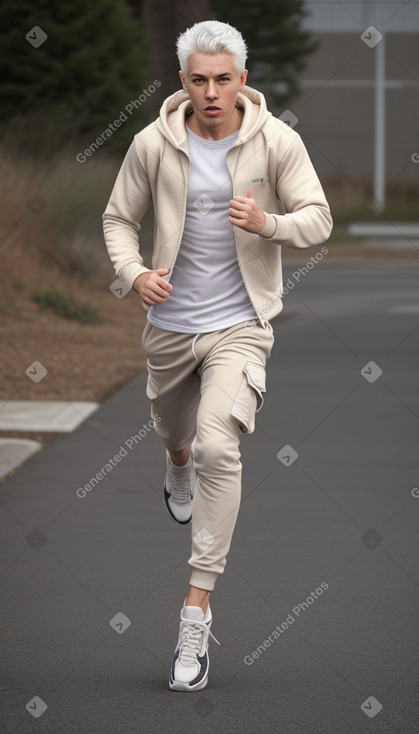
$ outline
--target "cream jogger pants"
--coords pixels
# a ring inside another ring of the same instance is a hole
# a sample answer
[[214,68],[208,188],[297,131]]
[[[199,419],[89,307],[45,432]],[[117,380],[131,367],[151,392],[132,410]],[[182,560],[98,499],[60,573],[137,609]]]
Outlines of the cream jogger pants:
[[155,421],[154,428],[169,450],[178,450],[191,444],[196,435],[194,461],[197,477],[197,486],[193,502],[192,523],[192,554],[188,562],[193,569],[190,584],[209,591],[213,589],[217,576],[223,572],[237,517],[241,498],[241,465],[239,446],[241,433],[253,433],[255,426],[255,413],[262,407],[265,390],[265,367],[274,342],[273,330],[269,322],[265,329],[255,318],[218,331],[195,334],[182,333],[160,329],[147,320],[142,337],[142,343],[147,355],[148,375],[146,393],[151,402],[151,416]]

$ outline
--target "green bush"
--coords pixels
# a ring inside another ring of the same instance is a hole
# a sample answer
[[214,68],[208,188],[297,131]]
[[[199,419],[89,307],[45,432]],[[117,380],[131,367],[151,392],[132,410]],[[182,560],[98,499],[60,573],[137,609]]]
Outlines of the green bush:
[[75,320],[84,323],[100,323],[100,320],[95,311],[89,306],[76,304],[71,297],[57,290],[43,290],[35,293],[33,300],[43,308],[48,308],[58,315],[71,320]]

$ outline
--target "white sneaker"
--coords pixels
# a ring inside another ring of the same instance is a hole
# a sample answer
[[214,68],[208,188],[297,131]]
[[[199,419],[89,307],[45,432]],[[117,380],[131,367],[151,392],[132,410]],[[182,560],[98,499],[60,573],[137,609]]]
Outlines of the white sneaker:
[[193,498],[196,486],[196,474],[193,462],[193,455],[194,443],[192,443],[190,456],[186,464],[182,466],[176,466],[171,460],[169,452],[166,448],[167,466],[167,471],[164,486],[164,500],[166,508],[172,520],[178,524],[187,525],[191,524]]
[[181,621],[178,641],[173,660],[169,681],[170,690],[181,691],[194,691],[202,689],[207,685],[209,665],[208,646],[209,634],[219,644],[210,631],[212,619],[210,605],[205,615],[201,607],[191,606],[184,606],[181,612]]

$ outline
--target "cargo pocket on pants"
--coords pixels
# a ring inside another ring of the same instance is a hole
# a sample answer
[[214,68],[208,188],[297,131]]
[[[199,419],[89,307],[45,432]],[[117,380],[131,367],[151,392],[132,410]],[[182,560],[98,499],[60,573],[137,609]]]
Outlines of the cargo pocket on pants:
[[154,429],[160,436],[168,438],[170,437],[166,424],[161,413],[159,398],[159,387],[152,376],[150,372],[148,374],[146,386],[146,394],[151,402],[151,417],[154,422]]
[[250,362],[246,362],[243,371],[246,378],[236,397],[230,414],[238,420],[241,433],[252,433],[255,428],[255,413],[262,408],[264,400],[264,394],[266,391],[266,374],[264,366],[258,363]]

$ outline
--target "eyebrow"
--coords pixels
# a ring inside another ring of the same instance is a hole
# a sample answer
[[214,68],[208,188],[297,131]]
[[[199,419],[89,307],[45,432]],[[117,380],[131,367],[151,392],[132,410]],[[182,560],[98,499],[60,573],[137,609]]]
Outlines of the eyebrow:
[[[189,76],[193,77],[197,77],[201,78],[206,79],[205,75],[198,73],[193,73]],[[231,72],[224,72],[226,73],[221,73],[217,75],[217,78],[225,77],[227,76],[231,76]]]

